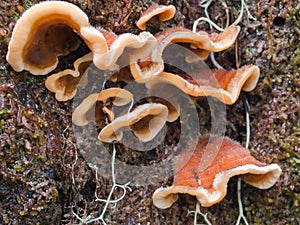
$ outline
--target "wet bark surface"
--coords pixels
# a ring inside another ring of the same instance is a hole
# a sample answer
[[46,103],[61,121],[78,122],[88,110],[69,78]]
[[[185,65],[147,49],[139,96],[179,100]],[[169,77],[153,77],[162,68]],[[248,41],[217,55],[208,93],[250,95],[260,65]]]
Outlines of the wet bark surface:
[[[72,109],[72,101],[58,102],[45,87],[44,82],[47,76],[34,76],[25,71],[17,73],[9,66],[5,59],[8,45],[15,23],[24,11],[40,1],[11,0],[0,2],[0,164],[0,224],[80,224],[73,211],[83,217],[89,215],[98,216],[104,208],[104,202],[95,201],[95,194],[104,199],[108,196],[112,186],[112,181],[109,176],[95,173],[80,150],[76,131],[71,121]],[[285,224],[295,225],[300,223],[300,119],[299,91],[300,83],[300,6],[298,1],[257,0],[248,2],[249,10],[256,20],[249,20],[245,14],[240,24],[241,30],[236,46],[222,52],[215,54],[216,60],[227,69],[252,63],[260,67],[261,73],[259,82],[255,90],[249,93],[242,93],[235,105],[226,106],[226,136],[245,144],[246,127],[243,99],[248,99],[251,125],[250,151],[253,156],[262,162],[279,164],[282,169],[281,177],[273,187],[267,190],[259,190],[242,182],[242,198],[245,214],[250,224]],[[128,32],[136,34],[140,32],[135,24],[142,12],[155,3],[167,5],[172,4],[178,9],[175,18],[163,23],[153,19],[147,26],[147,30],[154,34],[169,27],[183,26],[191,29],[194,21],[205,14],[198,1],[189,0],[177,1],[168,0],[154,1],[125,1],[69,0],[78,6],[87,14],[92,25],[120,34]],[[193,215],[187,215],[189,211],[195,210],[196,198],[182,194],[170,209],[160,210],[153,205],[151,197],[156,188],[172,184],[172,174],[157,184],[130,187],[124,198],[115,205],[110,203],[104,217],[107,224],[193,224]],[[163,145],[149,152],[134,152],[117,145],[117,158],[130,164],[145,165],[157,162],[167,157],[173,150],[180,133],[178,121],[168,125],[167,136]],[[201,208],[213,224],[234,224],[238,216],[238,207],[236,189],[237,177],[229,181],[227,195],[220,203],[208,208]],[[226,24],[226,15],[222,1],[214,1],[208,9],[211,20],[223,28]],[[205,99],[199,99],[197,103],[202,132],[209,132],[210,113]],[[227,1],[231,23],[238,15],[241,1]],[[63,58],[54,72],[71,67],[77,55],[71,55]],[[114,193],[115,198],[122,196],[122,189],[117,189]],[[199,28],[209,32],[209,26],[204,23]],[[83,45],[78,54],[86,53],[87,48]],[[198,223],[204,223],[203,218],[198,217]],[[113,152],[112,147],[108,145],[109,153]],[[111,161],[105,166],[110,167]]]

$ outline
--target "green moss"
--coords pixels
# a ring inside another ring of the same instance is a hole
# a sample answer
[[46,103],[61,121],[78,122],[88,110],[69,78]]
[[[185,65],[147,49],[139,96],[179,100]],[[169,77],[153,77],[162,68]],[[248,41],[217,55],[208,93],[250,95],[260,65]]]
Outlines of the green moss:
[[13,167],[16,172],[19,173],[24,171],[24,168],[20,165],[14,165],[14,167]]
[[300,45],[299,48],[296,49],[293,54],[291,58],[291,62],[293,66],[299,66],[300,64]]
[[3,129],[5,124],[5,120],[3,119],[1,119],[0,122],[0,129]]
[[10,222],[8,218],[4,217],[3,220],[3,221],[5,224],[9,224],[9,222]]
[[22,216],[28,215],[27,214],[27,212],[25,211],[21,211],[18,213]]
[[30,8],[33,4],[32,1],[27,1],[29,0],[25,1],[25,2],[22,6],[24,10],[26,10]]
[[0,110],[0,117],[10,112],[9,111],[7,108],[6,108],[4,108]]
[[40,213],[37,211],[33,211],[29,214],[32,216],[33,216],[33,217],[38,215]]

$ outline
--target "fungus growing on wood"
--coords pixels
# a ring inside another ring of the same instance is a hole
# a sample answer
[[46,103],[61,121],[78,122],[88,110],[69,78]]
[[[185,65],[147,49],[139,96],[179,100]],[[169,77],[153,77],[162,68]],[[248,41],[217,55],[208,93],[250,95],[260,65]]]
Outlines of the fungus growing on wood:
[[144,30],[146,29],[146,24],[149,20],[155,16],[158,16],[159,20],[164,21],[166,21],[174,17],[174,16],[176,12],[176,8],[172,5],[167,6],[163,5],[154,5],[150,7],[141,15],[141,16],[139,20],[138,20],[136,24],[139,29]]
[[156,79],[151,81],[146,84],[149,89],[153,85],[163,82],[171,84],[177,87],[187,94],[195,97],[202,96],[212,96],[218,99],[226,104],[232,104],[238,99],[241,90],[248,91],[252,91],[255,87],[258,81],[259,77],[260,71],[258,67],[253,65],[249,65],[241,67],[237,70],[231,70],[227,71],[222,69],[209,71],[206,69],[194,72],[189,75],[181,74],[183,75],[172,74],[174,73],[163,72],[157,76],[161,79]]
[[14,70],[18,72],[24,70],[28,70],[31,74],[38,75],[43,75],[52,71],[58,65],[58,56],[66,55],[78,48],[81,41],[79,35],[81,27],[89,26],[89,22],[85,13],[76,6],[67,2],[55,1],[47,1],[35,5],[25,12],[16,24],[8,47],[7,60]]
[[93,54],[89,53],[78,59],[74,62],[74,70],[68,69],[65,70],[55,74],[53,74],[46,79],[45,84],[46,88],[50,91],[55,93],[55,98],[59,101],[66,101],[72,99],[75,95],[77,91],[77,87],[86,85],[88,81],[87,82],[87,77],[85,73],[87,69],[92,63],[92,55]]
[[143,142],[147,142],[151,140],[156,136],[166,123],[168,116],[168,109],[165,105],[157,103],[148,103],[138,106],[132,111],[124,115],[117,118],[101,130],[98,136],[98,139],[104,142],[108,142],[119,141],[122,139],[124,130],[131,130],[139,140]]
[[168,117],[167,121],[170,122],[174,122],[180,115],[180,105],[178,99],[179,101],[180,93],[181,91],[175,87],[167,83],[162,81],[163,82],[158,82],[152,85],[151,84],[151,88],[148,88],[148,95],[152,97],[153,95],[154,99],[151,100],[151,102],[160,103],[168,107]]
[[[130,68],[133,76],[137,81],[142,82],[146,82],[154,78],[164,70],[164,61],[162,57],[163,52],[166,47],[172,43],[188,43],[203,51],[201,54],[198,50],[197,55],[206,58],[210,51],[214,52],[218,52],[227,49],[233,45],[240,31],[240,27],[234,25],[225,29],[222,33],[216,34],[217,33],[209,34],[203,31],[197,32],[197,33],[187,29],[181,27],[168,29],[156,35],[157,43],[151,52],[149,56],[145,58],[141,58],[138,54],[132,54],[130,57]],[[134,53],[138,53],[136,50]]]
[[[114,120],[114,114],[111,108],[111,105],[122,106],[127,104],[131,102],[133,97],[131,93],[125,89],[117,88],[110,88],[101,91],[100,93],[92,94],[85,98],[79,106],[77,106],[72,115],[72,121],[75,125],[80,126],[88,125],[87,124],[92,121],[96,123],[99,118],[105,118],[105,113],[110,121]],[[99,111],[96,105],[97,102],[101,102],[101,110]]]
[[98,30],[95,28],[89,27],[85,27],[81,29],[81,34],[84,39],[92,52],[93,52],[93,61],[97,68],[104,70],[114,70],[118,69],[117,61],[122,54],[124,53],[125,49],[138,49],[138,53],[139,52],[144,54],[139,54],[140,57],[147,56],[156,43],[156,39],[151,33],[147,32],[141,32],[138,36],[131,33],[126,33],[119,35],[109,32],[102,30]]
[[[189,194],[195,196],[202,206],[208,207],[219,202],[225,197],[227,190],[227,184],[230,178],[237,175],[241,175],[243,180],[247,183],[255,187],[262,189],[267,189],[274,185],[280,175],[281,171],[280,167],[276,164],[267,165],[257,160],[251,156],[249,150],[241,146],[240,144],[225,137],[203,137],[198,143],[195,150],[190,156],[189,160],[186,155],[189,150],[184,150],[179,154],[178,159],[175,164],[175,173],[172,187],[160,188],[153,193],[153,202],[156,207],[164,209],[170,207],[177,199],[179,194]],[[210,153],[216,146],[218,151],[214,158],[210,158]]]

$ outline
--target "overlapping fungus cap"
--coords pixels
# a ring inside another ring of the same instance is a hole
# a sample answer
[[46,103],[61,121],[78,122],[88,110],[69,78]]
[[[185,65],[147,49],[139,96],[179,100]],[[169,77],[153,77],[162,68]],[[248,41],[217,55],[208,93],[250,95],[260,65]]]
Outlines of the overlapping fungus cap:
[[85,27],[81,29],[81,34],[84,39],[92,52],[93,52],[93,61],[97,68],[104,70],[115,70],[119,68],[117,61],[124,52],[129,53],[129,49],[138,49],[137,54],[141,57],[149,54],[152,49],[156,43],[156,39],[151,33],[147,32],[141,32],[138,36],[131,33],[126,33],[119,35],[103,30],[98,30],[95,28],[89,27]]
[[280,175],[281,171],[280,167],[276,164],[267,165],[257,160],[251,156],[249,150],[242,147],[240,144],[225,137],[203,137],[198,143],[195,151],[190,154],[190,149],[183,150],[180,154],[176,162],[174,179],[172,187],[161,188],[157,189],[153,195],[153,202],[156,207],[164,209],[170,207],[177,199],[179,194],[187,194],[196,196],[201,205],[207,207],[219,202],[223,199],[227,191],[227,184],[230,178],[237,175],[241,175],[245,182],[255,187],[262,189],[267,189],[274,185]]
[[35,5],[26,11],[17,22],[13,31],[11,40],[8,47],[7,60],[14,70],[19,72],[23,70],[28,70],[31,74],[38,75],[43,75],[52,71],[58,64],[57,56],[65,55],[77,49],[80,43],[80,39],[78,35],[81,27],[89,26],[89,22],[85,13],[76,6],[67,2],[57,1],[47,1]]
[[74,62],[74,70],[68,69],[65,70],[55,74],[53,74],[46,79],[45,84],[46,88],[50,91],[55,93],[55,98],[59,101],[66,101],[72,99],[75,95],[77,91],[77,87],[86,85],[88,81],[87,79],[87,75],[85,73],[88,67],[91,65],[92,61],[92,55],[93,54],[89,53],[78,59]]
[[[110,121],[114,120],[114,114],[111,108],[112,107],[108,108],[105,104],[102,104],[101,111],[97,110],[96,102],[107,103],[110,99],[114,105],[118,106],[122,106],[127,104],[131,102],[133,97],[131,93],[125,89],[117,88],[110,88],[103,90],[99,93],[92,94],[83,100],[81,104],[77,106],[72,115],[72,121],[75,125],[80,126],[86,125],[93,120],[94,123],[97,118],[94,117],[98,117],[104,118],[103,114],[107,114],[108,118]],[[94,115],[97,111],[98,115]]]
[[250,91],[254,89],[258,81],[259,77],[260,71],[258,67],[253,65],[248,65],[242,67],[237,70],[226,70],[222,69],[218,70],[211,70],[205,69],[193,72],[190,75],[186,74],[176,74],[165,72],[158,75],[158,79],[152,80],[145,85],[149,88],[151,88],[159,83],[163,82],[171,84],[177,87],[188,95],[197,97],[200,96],[210,96],[214,97],[218,99],[222,102],[226,104],[233,104],[238,98],[240,94],[241,90]]
[[139,20],[138,20],[136,24],[139,29],[144,30],[146,29],[146,24],[152,17],[157,16],[161,21],[165,21],[170,19],[174,16],[176,12],[176,8],[172,5],[167,6],[163,5],[154,5],[150,7],[141,15],[141,16]]
[[156,35],[157,41],[158,42],[151,52],[149,56],[143,59],[136,54],[132,54],[130,57],[130,66],[133,76],[137,81],[142,82],[146,82],[154,78],[164,70],[164,62],[162,56],[164,49],[169,45],[173,43],[186,43],[191,44],[201,50],[205,52],[203,53],[198,52],[197,54],[205,58],[210,51],[214,52],[218,52],[226,49],[232,46],[238,36],[240,30],[240,26],[232,25],[219,34],[209,34],[203,31],[197,33],[187,29],[181,27],[168,29]]
[[173,122],[179,118],[180,114],[180,107],[179,100],[178,102],[181,92],[181,91],[175,87],[167,83],[168,82],[157,82],[150,87],[152,88],[148,88],[148,96],[152,96],[151,102],[153,102],[163,104],[168,107],[168,117],[167,121],[169,122]]
[[168,109],[165,105],[157,103],[147,103],[142,105],[138,106],[132,111],[124,115],[117,118],[101,130],[98,137],[99,141],[108,142],[119,141],[122,139],[124,130],[128,130],[132,131],[139,140],[143,142],[147,142],[153,139],[159,132],[164,126],[167,120],[168,116]]

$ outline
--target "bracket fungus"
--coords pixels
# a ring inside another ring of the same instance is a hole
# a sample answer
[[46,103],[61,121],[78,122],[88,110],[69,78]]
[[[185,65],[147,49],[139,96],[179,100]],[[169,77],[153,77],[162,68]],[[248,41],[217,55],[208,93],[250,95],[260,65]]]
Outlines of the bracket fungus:
[[[72,115],[72,122],[78,126],[82,126],[86,125],[91,121],[97,122],[95,117],[102,118],[106,117],[102,114],[107,114],[109,121],[113,121],[115,117],[111,107],[112,104],[116,106],[121,106],[129,104],[133,98],[132,94],[128,91],[124,89],[118,88],[110,88],[101,91],[100,93],[92,94],[85,98],[81,103],[81,104],[76,107]],[[102,112],[98,111],[97,102],[101,102],[101,108]],[[92,115],[90,113],[95,114],[97,111],[97,115]],[[91,115],[92,118],[87,115]]]
[[[167,121],[169,122],[173,122],[177,120],[179,118],[180,114],[180,107],[179,100],[178,102],[181,92],[180,94],[181,91],[173,86],[165,82],[158,82],[148,87],[148,94],[149,96],[153,96],[155,98],[150,102],[160,103],[164,105],[168,108],[168,117]],[[161,89],[162,90],[164,91],[162,93]]]
[[76,70],[67,69],[63,71],[53,74],[46,79],[45,84],[46,88],[50,91],[55,93],[55,98],[59,101],[66,101],[72,99],[75,95],[77,91],[77,86],[82,86],[87,84],[87,78],[85,74],[87,68],[91,65],[92,61],[92,55],[93,54],[89,53],[78,59],[74,62],[74,69]]
[[[193,76],[186,75],[182,75],[165,72],[158,75],[159,79],[155,79],[150,81],[145,85],[149,88],[154,85],[156,85],[163,82],[171,84],[177,87],[187,94],[194,97],[203,96],[210,96],[214,97],[218,99],[226,104],[233,104],[238,98],[240,94],[241,90],[250,91],[254,89],[258,81],[260,72],[258,66],[248,65],[238,69],[239,70],[231,70],[227,71],[222,69],[218,70],[206,71],[207,70],[193,72]],[[196,80],[192,78],[197,78]]]
[[[75,95],[78,86],[87,82],[86,69],[93,62],[98,69],[114,71],[125,65],[130,78],[134,78],[139,83],[146,83],[149,95],[167,100],[141,104],[128,109],[127,104],[133,103],[134,96],[129,91],[119,88],[110,88],[95,94],[90,95],[79,104],[72,114],[72,121],[75,125],[83,126],[93,121],[101,130],[98,136],[98,140],[109,143],[122,140],[124,130],[129,130],[142,142],[147,142],[151,140],[160,132],[167,122],[173,122],[180,116],[179,95],[181,91],[193,97],[204,96],[212,96],[227,104],[233,104],[237,99],[241,91],[252,91],[256,85],[259,77],[259,67],[252,65],[244,66],[236,70],[213,70],[203,69],[187,74],[176,74],[164,68],[165,62],[163,56],[165,49],[175,43],[185,44],[194,55],[185,56],[185,61],[190,64],[207,58],[210,53],[222,51],[232,46],[238,37],[240,27],[234,24],[226,28],[220,33],[195,32],[181,27],[167,29],[155,35],[144,31],[137,35],[131,33],[117,34],[101,29],[96,29],[90,25],[87,15],[75,5],[60,1],[47,1],[35,5],[25,12],[16,24],[8,47],[7,60],[15,71],[27,70],[34,75],[46,75],[57,67],[59,56],[64,56],[76,50],[83,41],[92,52],[76,60],[74,64],[74,69],[68,69],[52,75],[46,80],[46,87],[55,94],[56,100],[61,101],[71,100]],[[281,173],[280,167],[276,164],[267,165],[257,160],[251,156],[249,150],[228,138],[208,136],[200,139],[195,150],[191,153],[188,146],[177,156],[173,186],[157,189],[153,195],[153,204],[162,209],[170,207],[177,199],[179,193],[194,195],[203,206],[210,206],[222,200],[226,194],[228,181],[232,176],[240,175],[248,183],[258,188],[265,189],[274,185]],[[174,6],[162,6],[156,5],[149,8],[138,21],[136,26],[145,31],[147,21],[156,15],[162,21],[168,20],[174,16],[176,10]],[[110,78],[110,82],[115,82],[121,79],[119,71]],[[126,106],[126,112],[121,108],[121,113],[117,113],[112,106]],[[175,88],[178,92],[168,91],[170,87]],[[165,90],[162,94],[158,94],[161,89]]]
[[[221,201],[227,193],[227,184],[230,178],[234,176],[241,175],[243,180],[253,186],[262,189],[267,189],[274,185],[280,175],[281,171],[280,167],[276,164],[267,165],[257,160],[251,156],[249,150],[241,146],[240,144],[225,137],[208,137],[201,138],[198,143],[195,150],[186,162],[186,151],[184,150],[179,154],[178,159],[175,164],[175,172],[173,184],[171,187],[159,188],[153,193],[153,202],[156,207],[164,209],[170,207],[177,199],[179,194],[189,194],[197,197],[197,200],[204,206],[208,207]],[[205,151],[211,151],[213,147],[218,147],[218,151],[213,159],[208,159],[209,163],[203,167],[202,163],[206,161],[203,157],[209,157],[210,152]],[[184,159],[183,161],[180,157]]]
[[85,13],[76,6],[67,2],[55,1],[47,1],[35,5],[25,12],[15,25],[9,45],[7,56],[7,60],[14,70],[19,72],[23,70],[28,70],[31,74],[38,75],[44,75],[55,69],[58,63],[57,56],[65,55],[77,49],[80,43],[80,39],[78,35],[81,27],[89,26],[88,18]]
[[166,106],[162,104],[156,103],[148,103],[138,106],[132,111],[115,119],[112,122],[102,129],[98,136],[98,139],[104,142],[108,142],[119,141],[123,138],[123,130],[127,129],[132,131],[141,142],[147,142],[151,140],[156,136],[166,123],[168,116],[168,110]]
[[126,33],[119,35],[109,32],[102,30],[98,30],[92,27],[85,27],[81,29],[81,34],[84,39],[89,40],[89,43],[87,43],[89,47],[93,53],[93,61],[97,68],[104,70],[115,70],[119,68],[116,62],[126,49],[138,49],[139,52],[147,51],[143,54],[147,55],[156,43],[156,39],[151,33],[147,32],[141,32],[138,36],[130,33]]
[[172,5],[164,6],[166,5],[154,5],[150,7],[141,15],[141,16],[139,20],[138,20],[136,24],[139,29],[144,30],[146,29],[146,24],[152,17],[157,16],[158,16],[159,20],[164,21],[166,21],[174,17],[174,16],[176,12],[176,8]]
[[207,54],[201,53],[197,53],[205,58],[210,51],[214,52],[218,52],[226,49],[232,46],[238,36],[240,30],[239,26],[234,25],[225,29],[222,33],[218,34],[214,33],[213,34],[209,34],[203,31],[197,33],[187,29],[181,27],[175,28],[171,28],[157,34],[156,37],[157,41],[157,45],[153,49],[148,57],[142,58],[137,54],[131,54],[130,59],[130,67],[133,77],[139,82],[146,82],[153,79],[164,71],[164,61],[162,57],[164,49],[169,45],[173,43],[187,43],[191,44],[201,51],[207,52]]

